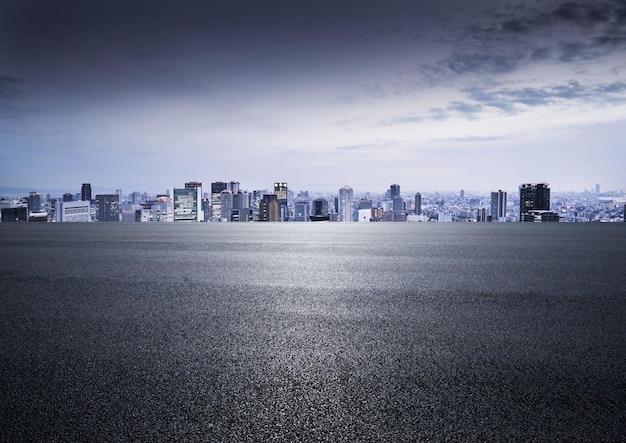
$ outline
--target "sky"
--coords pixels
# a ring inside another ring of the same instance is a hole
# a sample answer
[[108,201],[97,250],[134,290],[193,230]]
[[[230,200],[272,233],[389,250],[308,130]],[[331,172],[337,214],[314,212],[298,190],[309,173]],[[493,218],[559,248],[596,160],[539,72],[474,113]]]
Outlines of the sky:
[[242,190],[271,189],[275,181],[287,182],[291,190],[330,191],[349,184],[355,192],[384,191],[394,182],[404,191],[471,190],[477,191],[516,190],[521,183],[546,182],[557,191],[590,189],[598,182],[603,190],[626,190],[626,0],[547,1],[543,0],[411,0],[220,1],[126,0],[92,1],[0,0],[0,186],[58,189],[78,192],[83,181],[104,192],[116,189],[162,192],[189,182],[240,181]]

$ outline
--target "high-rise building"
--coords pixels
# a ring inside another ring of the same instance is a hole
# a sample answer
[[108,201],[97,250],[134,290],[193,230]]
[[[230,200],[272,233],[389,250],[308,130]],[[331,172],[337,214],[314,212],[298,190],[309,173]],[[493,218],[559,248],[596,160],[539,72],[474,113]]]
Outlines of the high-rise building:
[[306,222],[310,221],[310,204],[308,200],[299,200],[295,202],[294,221],[299,222]]
[[328,208],[328,201],[322,198],[318,198],[313,200],[312,207],[312,213],[311,218],[310,216],[311,221],[329,221],[330,219]]
[[501,190],[491,193],[491,221],[499,221],[501,222],[506,221],[506,207],[507,193]]
[[99,222],[120,222],[119,194],[97,194],[95,198],[96,208],[96,220]]
[[81,200],[84,201],[91,201],[92,195],[91,184],[89,183],[83,183],[81,189]]
[[400,196],[400,185],[396,184],[392,184],[388,192],[389,194],[389,198],[392,200],[396,197]]
[[415,214],[418,215],[422,215],[422,207],[421,209],[422,203],[422,198],[421,193],[416,193],[415,196]]
[[353,189],[347,185],[339,189],[338,208],[338,221],[343,222],[352,222],[352,209],[353,193]]
[[211,185],[211,220],[217,221],[221,219],[221,192],[229,188],[227,182],[213,182]]
[[220,194],[220,221],[230,221],[233,208],[233,193],[231,189],[224,189]]
[[73,194],[68,192],[69,193],[64,193],[63,198],[63,202],[72,202],[73,200]]
[[198,182],[187,182],[184,189],[174,189],[174,221],[181,221],[198,222],[204,219],[202,212],[201,202],[202,190],[202,184]]
[[276,194],[265,194],[260,201],[259,206],[259,216],[258,220],[262,222],[277,222],[281,221],[280,214],[281,216],[281,207],[280,203]]
[[41,193],[34,191],[33,191],[29,193],[28,202],[28,211],[31,212],[41,212],[42,210],[43,204],[42,197]]
[[274,194],[276,195],[280,205],[280,215],[281,221],[289,221],[288,196],[288,187],[287,183],[283,182],[274,182]]
[[559,221],[559,215],[550,211],[550,189],[547,183],[537,183],[535,184],[524,184],[520,185],[520,221],[530,222],[539,221]]

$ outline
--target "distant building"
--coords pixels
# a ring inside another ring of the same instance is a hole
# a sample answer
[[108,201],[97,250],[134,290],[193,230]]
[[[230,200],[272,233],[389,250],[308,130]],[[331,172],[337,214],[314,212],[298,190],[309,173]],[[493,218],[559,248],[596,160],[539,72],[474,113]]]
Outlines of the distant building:
[[299,200],[295,202],[294,218],[293,216],[294,221],[299,222],[306,222],[310,221],[310,204],[308,200]]
[[200,222],[204,219],[201,206],[202,190],[202,184],[198,182],[187,182],[184,189],[174,189],[174,199],[173,203],[174,209],[174,221]]
[[136,215],[136,221],[145,222],[173,222],[173,201],[166,195],[159,196],[153,201],[146,202],[141,204],[141,208]]
[[221,220],[221,194],[223,191],[228,189],[228,184],[225,182],[213,182],[211,185],[211,214],[210,218],[215,221]]
[[260,199],[258,220],[261,222],[277,222],[281,221],[281,206],[277,194],[265,194],[261,200]]
[[329,221],[330,219],[328,208],[328,201],[325,199],[319,198],[313,200],[312,205],[310,220],[313,221]]
[[81,189],[81,200],[84,201],[91,201],[92,195],[91,184],[89,183],[83,183]]
[[506,221],[506,209],[507,193],[500,190],[496,192],[491,192],[491,221],[502,222]]
[[550,211],[550,187],[545,183],[539,183],[535,184],[524,184],[520,185],[520,222],[534,222],[538,221],[549,222],[559,221],[558,214]]
[[5,222],[28,222],[29,214],[28,207],[25,203],[24,205],[12,205],[8,207],[2,207],[0,210],[0,221]]
[[63,198],[63,202],[72,202],[74,200],[73,195],[72,193],[64,193]]
[[55,222],[91,222],[90,205],[90,201],[64,201],[56,203],[55,208]]
[[415,214],[418,215],[422,215],[422,198],[420,193],[416,193],[415,196]]
[[372,218],[372,210],[371,208],[369,209],[359,209],[358,212],[358,222],[371,222]]
[[338,222],[352,222],[352,211],[353,189],[346,185],[339,189],[338,206]]
[[288,186],[286,182],[274,182],[274,194],[276,195],[280,205],[280,215],[281,221],[288,221],[290,217],[288,203]]
[[119,194],[97,194],[95,199],[96,201],[96,220],[99,222],[120,222]]
[[43,202],[41,193],[33,191],[29,193],[28,202],[28,208],[29,212],[42,212]]

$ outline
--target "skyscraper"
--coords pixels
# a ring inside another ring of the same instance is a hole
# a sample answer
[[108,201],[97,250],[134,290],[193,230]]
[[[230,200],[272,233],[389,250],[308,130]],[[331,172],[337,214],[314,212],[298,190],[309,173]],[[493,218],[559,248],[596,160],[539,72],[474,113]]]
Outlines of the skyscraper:
[[339,189],[338,208],[338,221],[343,222],[352,222],[352,211],[353,189],[347,185]]
[[507,193],[500,190],[499,191],[491,193],[491,221],[506,221],[506,207]]
[[81,201],[91,201],[92,196],[92,192],[90,183],[83,183],[81,189]]
[[95,198],[96,208],[96,220],[99,222],[119,222],[120,213],[119,202],[119,194],[97,194]]
[[221,192],[228,188],[228,184],[224,182],[213,182],[211,185],[211,213],[210,218],[215,221],[220,220],[221,216]]
[[198,222],[204,219],[202,212],[201,200],[202,196],[202,184],[198,182],[187,182],[184,189],[174,189],[174,221],[183,221]]
[[421,215],[422,213],[421,205],[422,203],[421,195],[420,193],[416,193],[415,196],[415,214],[417,215]]
[[42,205],[43,203],[41,193],[33,191],[29,193],[28,202],[28,211],[31,212],[41,212],[42,210]]
[[264,222],[277,222],[281,221],[280,215],[281,207],[280,203],[276,194],[265,194],[260,201],[259,206],[259,221]]
[[329,221],[330,219],[328,208],[328,201],[322,198],[318,198],[313,200],[312,210],[311,221]]
[[520,185],[520,221],[558,221],[558,214],[550,212],[550,189],[547,183],[537,183],[535,184],[524,184]]
[[287,183],[283,182],[274,182],[274,193],[277,197],[280,205],[280,215],[281,221],[289,221],[288,198],[288,187]]

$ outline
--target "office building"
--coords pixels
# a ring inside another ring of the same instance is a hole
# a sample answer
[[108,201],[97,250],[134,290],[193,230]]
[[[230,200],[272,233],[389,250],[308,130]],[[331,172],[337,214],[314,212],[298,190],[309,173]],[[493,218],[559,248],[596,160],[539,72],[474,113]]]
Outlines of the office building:
[[62,202],[57,202],[55,206],[55,222],[91,222],[90,205],[90,201],[64,201]]
[[328,208],[328,201],[322,198],[318,198],[313,200],[312,205],[312,213],[310,217],[310,221],[329,221],[330,219]]
[[287,183],[283,182],[274,182],[274,194],[276,195],[280,205],[280,215],[281,221],[288,221],[290,216],[288,204],[288,187]]
[[559,221],[559,215],[550,211],[550,187],[545,183],[537,183],[535,184],[524,184],[520,185],[520,221],[525,222],[547,221],[550,222]]
[[210,217],[212,221],[217,221],[221,219],[221,194],[223,191],[228,189],[228,184],[225,182],[213,182],[211,185],[211,213]]
[[91,184],[89,183],[83,183],[81,189],[81,200],[84,201],[91,201],[92,195]]
[[392,211],[396,212],[400,212],[404,211],[404,201],[400,194],[400,185],[396,184],[392,184],[388,192],[389,198],[392,203]]
[[72,193],[64,193],[63,198],[63,202],[72,202],[74,200],[73,195]]
[[136,212],[136,221],[145,222],[173,222],[174,219],[173,214],[173,203],[170,197],[166,195],[160,195],[153,201],[149,201],[141,204],[141,209]]
[[184,189],[174,189],[174,197],[173,201],[174,213],[174,221],[199,222],[204,219],[201,206],[202,184],[197,182],[187,182]]
[[353,189],[346,185],[339,189],[338,206],[338,222],[352,222],[352,211]]
[[259,205],[259,209],[258,220],[261,222],[277,222],[281,221],[281,205],[276,194],[265,194],[260,201]]
[[293,216],[294,221],[299,222],[306,222],[310,221],[310,204],[308,200],[299,200],[295,202],[294,218]]
[[416,193],[415,196],[415,214],[418,215],[422,215],[422,197],[420,193]]
[[96,220],[99,222],[120,222],[119,194],[97,194],[95,199],[96,209]]
[[503,191],[499,190],[499,191],[491,193],[491,221],[500,222],[506,221],[506,209],[507,193]]
[[28,202],[28,211],[31,212],[41,212],[43,207],[43,202],[41,193],[33,191],[29,193]]

